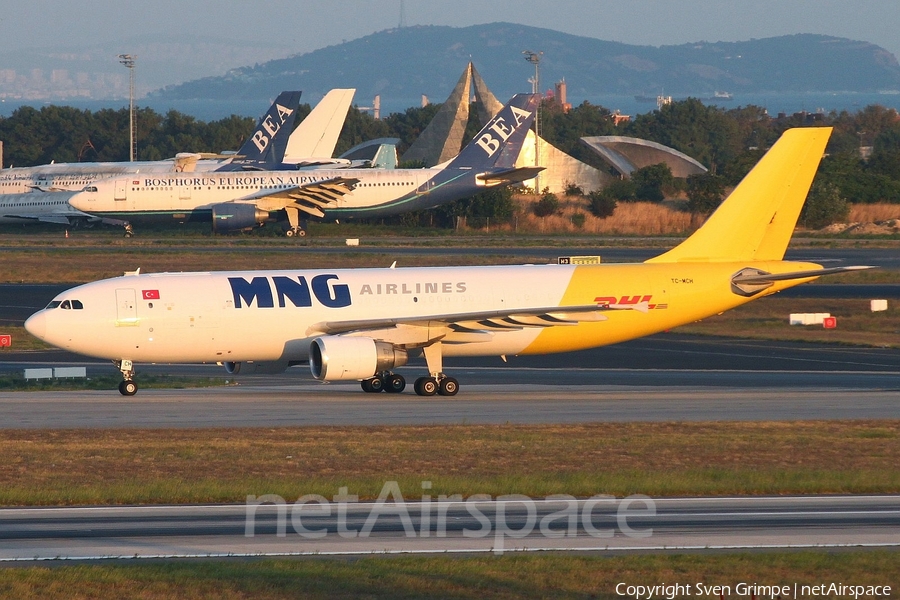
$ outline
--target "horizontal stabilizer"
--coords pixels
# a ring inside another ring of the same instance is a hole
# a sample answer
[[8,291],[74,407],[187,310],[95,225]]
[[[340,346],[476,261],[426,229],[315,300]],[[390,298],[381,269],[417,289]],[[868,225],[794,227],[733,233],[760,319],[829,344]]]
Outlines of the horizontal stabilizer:
[[833,274],[865,270],[876,267],[864,266],[849,266],[845,267],[838,267],[780,273],[770,273],[754,268],[745,268],[733,275],[731,281],[732,291],[736,294],[747,297],[751,297],[771,287],[777,281],[788,281],[812,278]]
[[477,181],[487,186],[506,185],[527,181],[535,177],[546,168],[537,166],[531,166],[508,169],[503,169],[482,173],[476,176]]
[[776,274],[766,273],[760,273],[752,275],[737,274],[732,280],[733,283],[748,283],[753,284],[801,279],[848,272],[866,270],[877,267],[869,266],[850,266],[846,267],[836,267]]

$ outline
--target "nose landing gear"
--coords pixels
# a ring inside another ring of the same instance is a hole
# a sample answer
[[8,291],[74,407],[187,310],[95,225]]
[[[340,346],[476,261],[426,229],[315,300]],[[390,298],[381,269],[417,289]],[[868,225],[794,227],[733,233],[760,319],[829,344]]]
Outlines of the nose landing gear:
[[131,360],[124,359],[120,361],[113,361],[116,366],[121,372],[124,380],[119,384],[118,389],[123,396],[132,396],[136,394],[138,390],[138,385],[133,381],[134,373],[133,364]]

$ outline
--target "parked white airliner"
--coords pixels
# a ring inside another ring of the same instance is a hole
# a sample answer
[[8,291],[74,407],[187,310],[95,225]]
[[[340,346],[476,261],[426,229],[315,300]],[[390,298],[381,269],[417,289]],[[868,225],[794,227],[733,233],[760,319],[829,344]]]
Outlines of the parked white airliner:
[[[867,267],[834,267],[784,261],[783,256],[832,129],[826,128],[789,129],[701,228],[674,249],[640,264],[514,266],[132,274],[79,286],[58,295],[49,305],[26,320],[25,328],[39,339],[72,352],[113,360],[124,376],[119,391],[125,396],[135,394],[134,362],[181,363],[221,362],[233,373],[244,363],[275,370],[306,361],[317,380],[360,380],[365,391],[402,392],[407,382],[392,369],[405,364],[412,353],[423,352],[428,374],[414,382],[419,395],[456,395],[459,382],[443,372],[443,356],[539,354],[583,349],[633,339],[696,321],[826,274]],[[497,131],[509,131],[508,126],[494,122]]]
[[515,167],[515,162],[534,117],[538,101],[537,95],[521,94],[514,97],[453,160],[429,169],[337,169],[250,171],[236,173],[154,174],[122,176],[97,182],[71,197],[69,203],[77,210],[100,217],[133,223],[146,222],[180,223],[194,221],[211,222],[215,232],[249,229],[273,220],[288,222],[287,235],[303,235],[302,222],[308,218],[341,219],[387,215],[430,208],[458,199],[472,196],[486,187],[518,183],[534,177],[542,167]]
[[331,158],[354,93],[355,89],[336,89],[330,91],[296,128],[292,129],[301,92],[282,92],[259,122],[250,137],[236,154],[215,154],[181,153],[173,159],[157,161],[90,163],[58,163],[34,167],[0,169],[0,223],[46,222],[70,225],[99,220],[126,227],[126,236],[132,233],[130,224],[119,219],[99,217],[73,208],[68,202],[73,192],[78,192],[100,180],[124,174],[149,173],[169,174],[191,172],[238,172],[275,169],[296,170],[310,164],[347,166],[350,161]]

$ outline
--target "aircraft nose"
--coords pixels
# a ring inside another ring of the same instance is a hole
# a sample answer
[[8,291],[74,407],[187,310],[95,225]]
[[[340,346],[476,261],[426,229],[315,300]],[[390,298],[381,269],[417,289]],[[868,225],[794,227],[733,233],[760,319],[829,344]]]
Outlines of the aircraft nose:
[[36,313],[27,319],[24,324],[25,329],[32,335],[37,338],[43,340],[45,339],[46,329],[46,315],[44,310]]

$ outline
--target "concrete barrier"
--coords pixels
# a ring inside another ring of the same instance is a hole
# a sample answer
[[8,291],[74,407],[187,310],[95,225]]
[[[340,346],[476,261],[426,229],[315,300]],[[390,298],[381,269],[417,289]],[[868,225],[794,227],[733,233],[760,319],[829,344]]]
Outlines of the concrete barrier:
[[86,378],[86,367],[58,367],[53,369],[53,376],[56,378]]
[[871,312],[886,311],[888,308],[888,301],[885,299],[874,299],[870,301],[870,308]]
[[824,319],[831,317],[830,313],[791,313],[789,316],[789,325],[823,325]]
[[53,368],[34,368],[30,369],[24,369],[24,376],[26,380],[35,379],[49,379],[53,378]]

